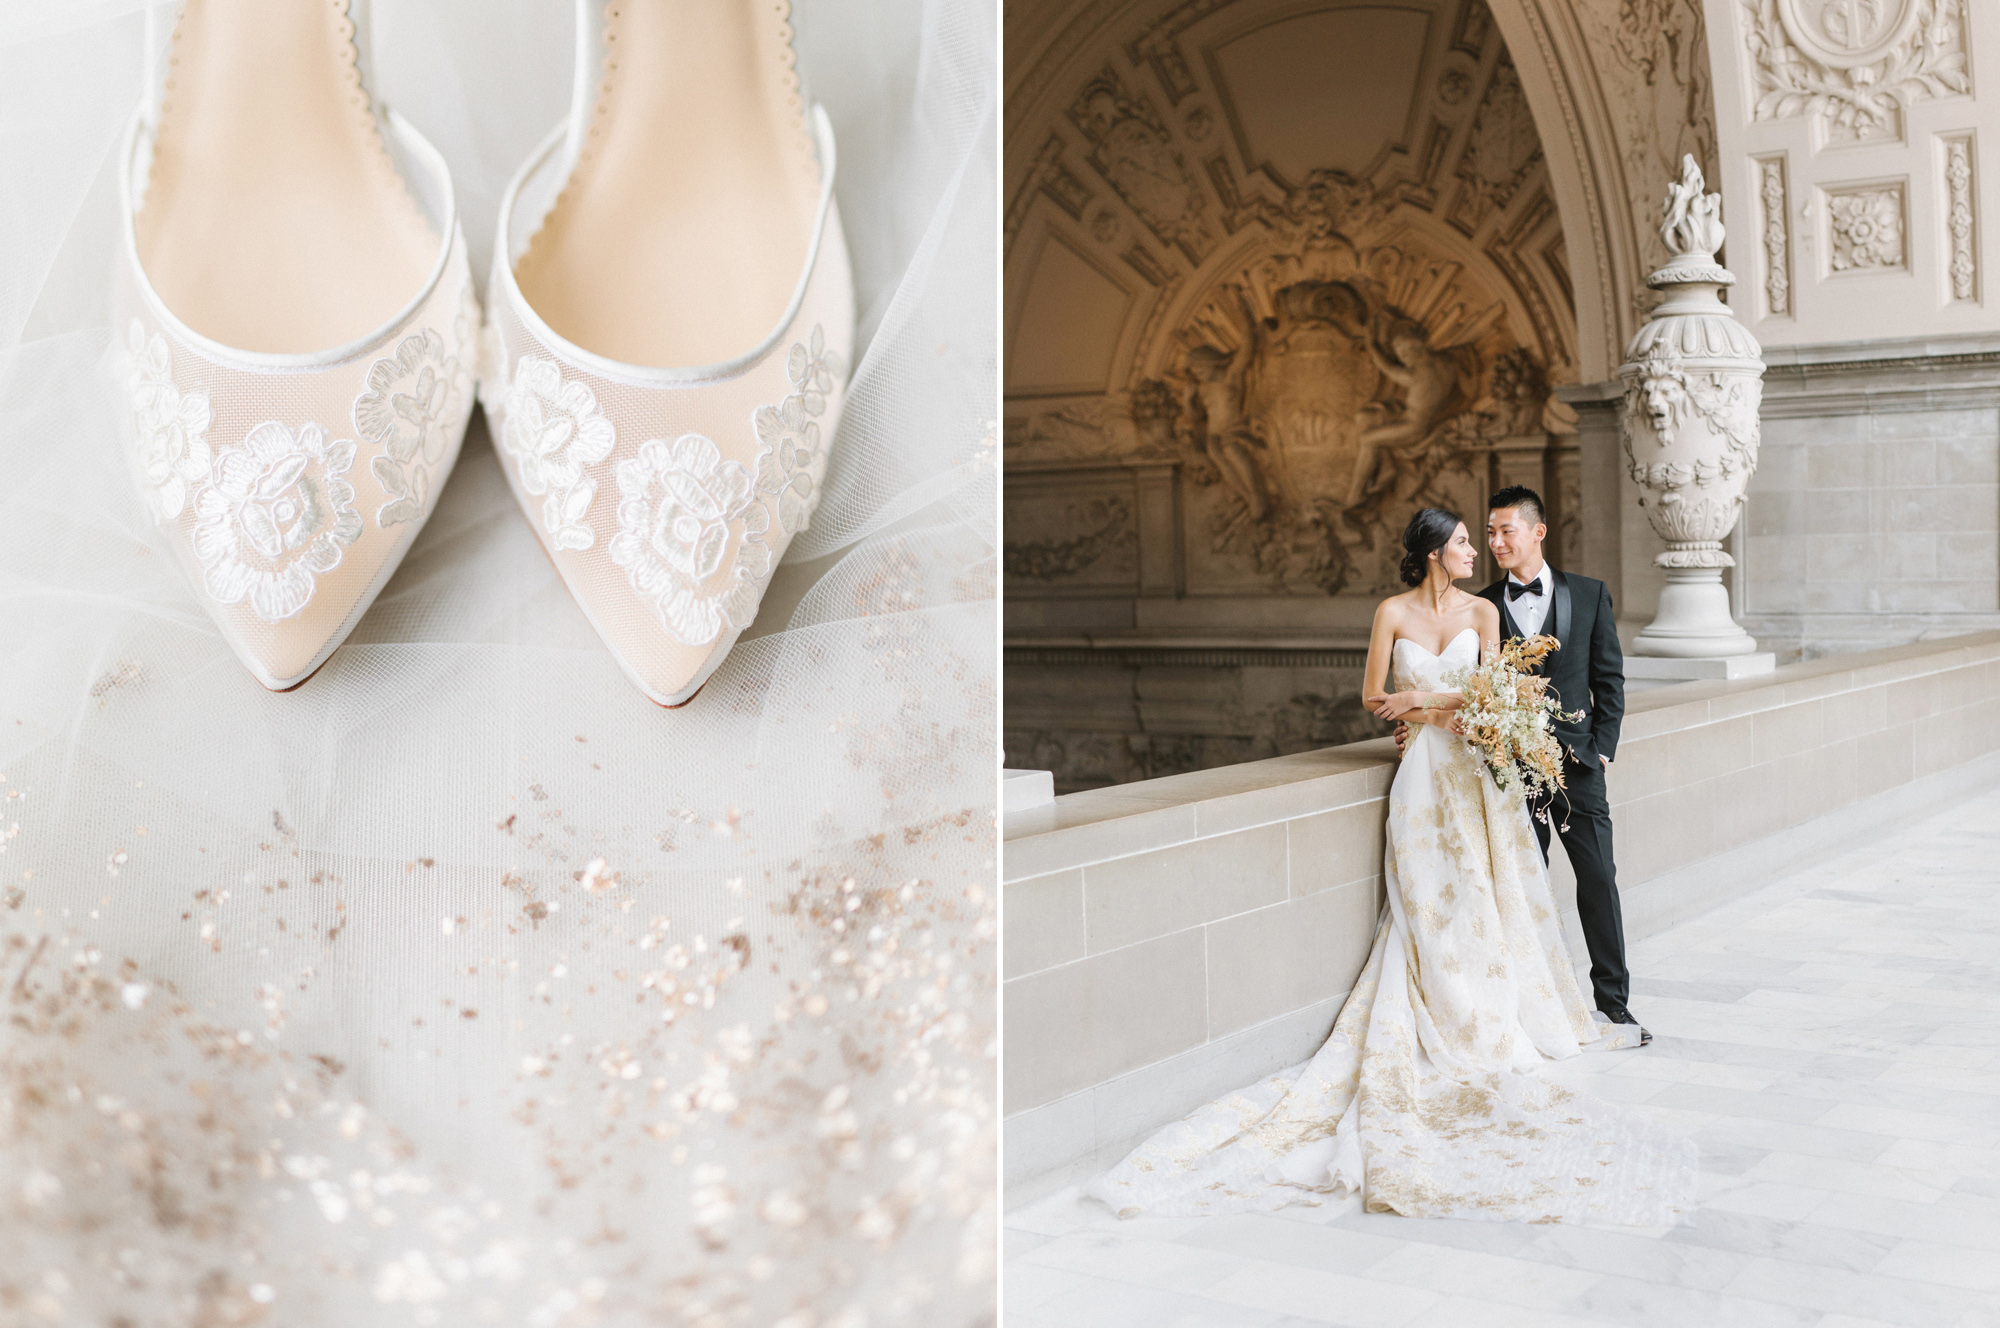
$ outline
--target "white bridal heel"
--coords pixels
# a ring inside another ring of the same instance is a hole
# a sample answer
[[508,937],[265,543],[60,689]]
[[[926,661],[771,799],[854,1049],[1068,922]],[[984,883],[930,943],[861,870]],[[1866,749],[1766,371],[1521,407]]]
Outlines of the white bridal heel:
[[410,547],[457,456],[473,400],[480,318],[445,162],[409,124],[368,95],[368,0],[185,0],[164,76],[149,10],[148,90],[128,133],[121,170],[125,244],[114,297],[134,427],[131,453],[140,490],[226,640],[263,686],[283,691],[304,682],[348,635]]
[[793,68],[787,3],[768,0],[578,0],[578,71],[571,115],[522,166],[503,197],[491,290],[493,379],[481,388],[510,484],[569,589],[626,673],[656,703],[673,707],[690,701],[752,620],[775,565],[815,509],[843,399],[853,335],[853,293],[848,258],[833,197],[834,143],[825,113],[815,107],[809,125]]

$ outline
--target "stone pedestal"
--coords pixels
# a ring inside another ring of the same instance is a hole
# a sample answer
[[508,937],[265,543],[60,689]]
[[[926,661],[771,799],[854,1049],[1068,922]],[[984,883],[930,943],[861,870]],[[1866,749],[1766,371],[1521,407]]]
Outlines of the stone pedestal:
[[1749,654],[1715,658],[1677,658],[1631,655],[1625,659],[1626,690],[1628,694],[1689,681],[1732,681],[1772,673],[1776,667],[1775,652],[1756,652]]
[[1683,660],[1720,659],[1747,655],[1756,652],[1756,642],[1734,620],[1719,567],[1668,568],[1655,619],[1639,634],[1633,646],[1636,654]]

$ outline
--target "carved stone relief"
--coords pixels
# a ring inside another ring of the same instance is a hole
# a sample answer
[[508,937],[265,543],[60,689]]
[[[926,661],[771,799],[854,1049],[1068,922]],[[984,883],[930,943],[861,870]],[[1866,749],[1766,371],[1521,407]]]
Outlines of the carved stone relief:
[[1975,302],[1978,298],[1975,209],[1974,149],[1972,135],[1964,134],[1945,139],[1944,177],[1948,202],[1947,225],[1950,241],[1949,277],[1951,302]]
[[[1003,550],[1003,568],[1008,578],[1049,582],[1077,577],[1112,552],[1127,552],[1136,542],[1130,505],[1122,495],[1110,494],[1069,502],[1061,512],[1061,523],[1076,533],[1006,543]],[[1121,577],[1130,573],[1123,565],[1115,569]]]
[[1462,5],[1458,15],[1452,41],[1453,49],[1477,58],[1482,54],[1494,27],[1491,11],[1483,3]]
[[1778,156],[1758,160],[1759,196],[1763,212],[1763,256],[1765,273],[1764,288],[1766,313],[1772,317],[1791,313],[1790,271],[1790,246],[1787,186],[1784,157]]
[[1905,240],[1905,187],[1899,182],[1827,187],[1824,192],[1830,242],[1829,265],[1834,274],[1903,269],[1907,267]]
[[1456,171],[1461,184],[1451,209],[1450,222],[1470,236],[1491,212],[1505,208],[1534,166],[1541,161],[1541,148],[1517,73],[1510,61],[1503,59],[1494,71]]
[[[1616,3],[1577,3],[1572,8],[1594,50],[1606,51],[1611,58],[1597,60],[1597,74],[1605,83],[1606,105],[1615,123],[1629,210],[1643,274],[1659,268],[1669,256],[1656,237],[1658,205],[1654,181],[1677,173],[1682,156],[1691,155],[1708,171],[1717,165],[1714,101],[1706,31],[1700,0],[1620,0]],[[1643,317],[1658,297],[1634,284],[1634,311]]]
[[1062,163],[1066,145],[1060,137],[1052,134],[1042,144],[1029,168],[1027,184],[1018,191],[1005,219],[1005,237],[1010,246],[1025,220],[1029,203],[1038,193],[1052,201],[1073,219],[1080,219],[1084,208],[1093,196],[1092,191]]
[[1214,243],[1199,217],[1206,201],[1195,176],[1176,149],[1164,123],[1143,95],[1128,92],[1115,69],[1108,65],[1079,92],[1068,112],[1070,120],[1092,145],[1090,163],[1163,243],[1179,246],[1193,263],[1199,263]]
[[[1377,591],[1392,583],[1394,538],[1411,511],[1422,505],[1463,506],[1483,475],[1474,458],[1498,437],[1541,431],[1549,393],[1544,367],[1500,327],[1500,307],[1458,263],[1383,243],[1355,247],[1337,234],[1267,256],[1218,287],[1180,334],[1186,349],[1171,377],[1181,388],[1176,432],[1204,519],[1189,530],[1212,554],[1245,554],[1257,572],[1294,589]],[[1344,189],[1327,188],[1321,198],[1370,207]],[[1321,234],[1314,223],[1300,221],[1299,235]]]
[[1010,422],[1007,445],[1046,459],[1117,459],[1138,456],[1145,448],[1134,418],[1132,398],[1124,394],[1108,394],[1090,402],[1061,405],[1037,411]]
[[[1371,593],[1395,587],[1395,540],[1412,509],[1425,503],[1480,504],[1495,440],[1547,435],[1551,373],[1574,373],[1574,339],[1559,225],[1537,131],[1517,72],[1482,0],[1443,0],[1450,45],[1418,70],[1410,151],[1383,155],[1364,179],[1330,167],[1279,176],[1247,165],[1240,134],[1219,133],[1221,114],[1237,114],[1206,46],[1240,32],[1260,0],[1194,0],[1160,7],[1110,64],[1093,69],[1061,104],[1060,135],[1087,140],[1086,160],[1119,199],[1084,207],[1082,225],[1160,291],[1126,338],[1136,370],[1095,402],[1020,402],[1009,411],[1010,463],[1056,458],[1179,461],[1190,577],[1233,593]],[[1231,237],[1225,267],[1195,258],[1220,235]],[[1194,273],[1150,246],[1155,238],[1188,255]],[[1137,217],[1119,236],[1104,212]],[[1475,236],[1481,256],[1470,261],[1460,235]],[[1228,10],[1229,27],[1200,28]]]
[[[1654,341],[1629,377],[1621,421],[1621,441],[1634,481],[1642,487],[1666,492],[1722,484],[1747,476],[1756,466],[1761,430],[1757,410],[1761,394],[1754,386],[1725,371],[1689,370],[1682,354],[1669,340]],[[1696,421],[1725,445],[1714,455],[1682,460],[1642,460],[1634,441],[1635,426],[1648,423],[1661,451],[1671,447],[1688,421]],[[1715,533],[1697,534],[1661,528],[1663,539],[1721,541],[1733,522],[1736,502],[1732,497],[1709,514],[1724,523]],[[1660,565],[1727,566],[1728,555],[1710,551],[1704,553],[1711,561]]]
[[1064,147],[1060,139],[1051,137],[1045,145],[1041,156],[1042,168],[1040,184],[1044,193],[1073,218],[1080,219],[1085,208],[1093,196],[1092,191],[1067,168],[1061,160]]
[[1967,62],[1965,0],[1744,0],[1746,41],[1758,92],[1753,114],[1758,121],[1812,115],[1829,146],[1901,138],[1901,105],[1970,93]]
[[1441,105],[1448,108],[1458,106],[1466,100],[1473,88],[1473,74],[1463,67],[1449,68],[1440,76],[1437,89],[1437,99]]
[[1581,459],[1576,453],[1567,453],[1559,460],[1556,500],[1558,538],[1552,542],[1554,547],[1563,551],[1566,557],[1573,558],[1583,544]]

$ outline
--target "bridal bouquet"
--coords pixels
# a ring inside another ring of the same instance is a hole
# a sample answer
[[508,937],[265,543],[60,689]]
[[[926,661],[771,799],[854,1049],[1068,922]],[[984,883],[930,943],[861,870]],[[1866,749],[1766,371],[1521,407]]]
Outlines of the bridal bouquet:
[[[1563,712],[1548,690],[1549,678],[1529,672],[1561,644],[1552,636],[1540,635],[1508,641],[1495,656],[1481,665],[1454,670],[1444,681],[1461,692],[1463,701],[1456,715],[1462,735],[1479,750],[1502,792],[1522,784],[1532,800],[1566,787],[1562,772],[1563,749],[1552,728],[1556,720],[1578,720],[1583,712]],[[1537,814],[1546,819],[1546,809]]]

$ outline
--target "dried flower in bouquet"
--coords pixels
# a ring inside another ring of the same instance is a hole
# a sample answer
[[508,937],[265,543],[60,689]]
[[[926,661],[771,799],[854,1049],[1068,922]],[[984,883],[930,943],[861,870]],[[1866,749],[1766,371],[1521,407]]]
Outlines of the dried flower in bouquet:
[[[1501,791],[1524,787],[1531,802],[1566,787],[1562,771],[1564,751],[1553,727],[1557,721],[1573,722],[1582,718],[1582,711],[1564,712],[1549,691],[1549,678],[1530,671],[1561,646],[1552,636],[1540,635],[1508,641],[1486,662],[1453,671],[1444,681],[1461,693],[1463,701],[1456,713],[1458,731],[1480,752]],[[1546,821],[1549,814],[1546,805],[1536,815]]]

